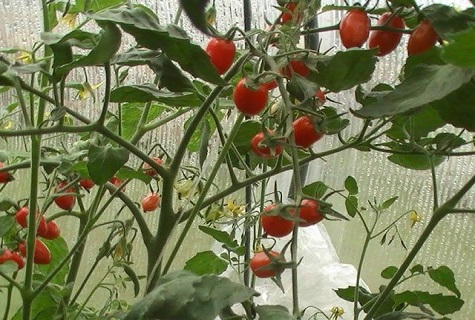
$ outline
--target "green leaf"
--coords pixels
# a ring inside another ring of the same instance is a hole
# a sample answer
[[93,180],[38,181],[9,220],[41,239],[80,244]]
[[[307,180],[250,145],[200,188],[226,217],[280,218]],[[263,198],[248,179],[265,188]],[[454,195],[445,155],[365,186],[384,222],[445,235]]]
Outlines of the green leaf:
[[126,0],[98,0],[94,1],[88,0],[75,0],[75,5],[71,7],[70,13],[74,13],[83,12],[83,13],[90,12],[96,12],[109,8],[118,6],[127,2]]
[[[0,211],[6,211],[15,206],[16,204],[17,203],[8,197],[6,197],[2,196],[0,199]],[[5,160],[0,160],[0,161],[4,161]]]
[[238,247],[238,243],[227,233],[210,227],[203,226],[199,226],[199,229],[203,232],[211,236],[217,241],[224,244],[225,245],[230,248],[234,248]]
[[126,274],[130,279],[132,282],[134,286],[134,297],[136,297],[139,295],[140,291],[140,285],[138,277],[133,268],[129,265],[125,263],[121,263],[121,265],[123,269]]
[[329,135],[336,134],[340,132],[350,124],[349,119],[345,119],[340,115],[338,115],[336,108],[330,107],[325,106],[320,110],[324,117],[324,120],[320,123],[321,129],[324,134]]
[[10,274],[16,272],[18,269],[18,265],[16,262],[12,261],[5,261],[4,263],[0,264],[0,270],[6,274]]
[[[398,154],[394,154],[390,156],[389,155],[388,160],[398,165],[408,169],[419,170],[427,170],[431,168],[431,162],[429,157],[425,155]],[[433,156],[432,159],[433,164],[435,167],[441,164],[446,158],[441,156]],[[405,150],[410,151],[409,148]]]
[[417,265],[412,266],[410,270],[411,274],[422,273],[424,272],[424,268],[421,264],[417,264]]
[[218,275],[223,273],[228,268],[228,263],[224,260],[211,251],[205,251],[196,254],[195,256],[186,262],[184,269],[192,272],[198,275],[213,274]]
[[394,296],[394,299],[397,304],[402,303],[407,303],[413,306],[417,306],[420,304],[428,304],[434,310],[438,313],[442,315],[450,314],[459,310],[465,302],[455,296],[448,296],[440,294],[431,294],[427,292],[417,291],[405,291]]
[[377,60],[375,56],[376,50],[351,49],[346,51],[339,51],[335,56],[325,56],[324,58],[320,58],[316,66],[317,71],[311,74],[310,79],[313,80],[320,85],[334,92],[337,92],[349,89],[359,84],[369,81],[373,73],[375,66]]
[[188,77],[169,59],[164,55],[155,60],[151,63],[149,65],[159,78],[159,87],[164,87],[173,92],[191,92],[195,91],[194,87],[192,83]]
[[206,8],[210,1],[211,0],[180,0],[180,3],[190,20],[196,28],[205,34],[212,36],[213,34],[212,30],[208,26],[206,19]]
[[398,269],[398,268],[394,266],[390,266],[386,268],[381,272],[381,277],[384,279],[391,279],[396,273]]
[[438,65],[428,66],[424,65],[418,67],[400,84],[391,92],[386,95],[376,102],[368,105],[357,111],[353,111],[356,115],[367,118],[378,118],[400,114],[410,111],[434,101],[441,99],[458,89],[475,75],[475,70],[465,69],[450,65],[436,66]]
[[[360,305],[364,305],[364,311],[367,313],[374,303],[375,302],[375,298],[379,293],[370,293],[365,289],[360,287],[359,290],[358,301]],[[352,286],[344,289],[341,288],[335,291],[338,296],[343,299],[347,301],[353,302],[355,294],[355,287]],[[374,316],[376,317],[383,314],[393,311],[395,305],[391,294],[383,304],[378,310]]]
[[243,155],[247,153],[250,149],[250,141],[257,133],[262,131],[262,125],[260,122],[253,120],[247,120],[242,122],[238,130],[238,132],[234,141],[234,144]]
[[432,280],[436,282],[440,285],[446,288],[456,294],[457,297],[460,298],[461,294],[457,287],[455,283],[455,278],[454,274],[452,270],[446,266],[440,266],[439,268],[435,269],[430,269],[429,268],[428,273]]
[[296,320],[296,318],[292,316],[287,308],[281,305],[258,305],[260,306],[256,306],[256,311],[259,316],[259,320]]
[[348,191],[349,195],[354,195],[358,194],[358,186],[356,181],[353,176],[348,176],[345,181],[345,189]]
[[88,16],[97,21],[107,21],[115,23],[121,26],[124,31],[132,35],[140,46],[153,50],[161,49],[169,58],[174,60],[180,65],[182,69],[197,77],[214,84],[223,86],[227,84],[219,75],[217,69],[212,65],[209,57],[206,53],[199,45],[191,43],[190,39],[184,30],[175,25],[171,25],[164,27],[160,25],[158,19],[154,14],[140,6],[130,6],[107,10]]
[[475,17],[469,10],[458,12],[456,10],[453,6],[449,6],[441,4],[432,4],[422,9],[422,13],[428,18],[432,26],[441,37],[444,38],[449,34],[452,34],[469,28],[471,23],[475,23]]
[[356,101],[362,105],[365,106],[371,103],[375,102],[390,92],[395,89],[393,87],[387,84],[381,83],[378,84],[378,85],[374,87],[371,91],[365,90],[363,86],[359,85],[356,87],[355,94]]
[[[69,251],[65,238],[64,240],[61,236],[53,240],[42,239],[45,245],[47,246],[51,253],[51,262],[46,265],[38,265],[38,271],[45,277],[58,267],[58,266],[67,255]],[[65,264],[52,280],[51,282],[58,285],[64,285],[66,282],[66,278],[68,274],[69,270],[69,264]]]
[[354,196],[350,195],[345,201],[345,206],[348,214],[352,217],[353,217],[356,215],[358,208],[358,199]]
[[[58,305],[62,298],[61,292],[59,287],[55,286],[48,286],[38,294],[33,301],[32,306],[31,315],[30,313],[31,319],[40,320],[49,320],[53,319],[57,311]],[[21,307],[11,319],[12,320],[22,320],[23,318],[22,314],[23,308]]]
[[194,93],[175,93],[168,91],[160,90],[153,84],[140,84],[138,85],[122,86],[116,89],[111,92],[111,102],[116,102],[143,103],[156,101],[171,106],[181,107],[198,106],[202,103]]
[[399,115],[394,117],[391,128],[385,132],[387,136],[395,140],[406,140],[411,138],[417,141],[418,140],[425,137],[430,133],[445,125],[446,123],[440,116],[438,111],[429,106],[409,116]]
[[471,68],[475,67],[475,58],[473,54],[475,51],[475,26],[473,26],[469,29],[455,34],[448,35],[449,44],[443,46],[442,59],[447,62],[460,67]]
[[403,68],[401,79],[402,80],[406,78],[421,64],[426,65],[443,65],[447,64],[441,59],[441,53],[442,49],[438,46],[434,46],[434,47],[420,54],[414,55],[409,56],[406,60],[406,62]]
[[[392,312],[388,313],[376,318],[375,320],[394,320],[413,319],[436,319],[431,316],[427,314],[423,313],[414,313],[398,311],[394,311],[396,312]],[[445,319],[440,319],[443,320]]]
[[198,276],[188,271],[179,271],[169,273],[160,278],[155,289],[138,302],[134,304],[125,318],[125,320],[150,320],[154,319],[169,320],[179,319],[196,320],[213,320],[220,313],[223,308],[248,300],[257,293],[254,290],[243,285],[231,282],[228,278],[219,277],[214,275],[210,275]]
[[128,160],[129,156],[129,150],[122,148],[114,148],[109,145],[107,146],[99,146],[91,144],[88,154],[89,162],[88,160],[87,167],[91,179],[98,185],[103,185],[113,177],[119,169],[123,167]]
[[393,197],[384,201],[381,205],[381,209],[383,210],[387,209],[393,205],[398,198],[398,196],[394,196],[396,197]]
[[434,109],[438,111],[442,119],[456,127],[462,128],[475,133],[475,124],[472,120],[475,115],[475,108],[473,108],[472,103],[475,98],[475,84],[471,83],[467,83],[440,100],[432,102],[431,105]]
[[14,216],[10,215],[5,215],[0,217],[0,238],[4,237],[11,229],[15,225],[15,221]]
[[320,181],[317,181],[305,186],[304,186],[302,190],[303,194],[313,197],[317,199],[320,199],[324,196],[328,189],[327,185]]
[[433,138],[432,142],[436,144],[436,147],[438,151],[443,152],[449,152],[466,144],[466,141],[462,138],[452,133],[440,133],[435,137]]
[[310,81],[303,77],[297,74],[293,74],[291,80],[287,84],[287,89],[292,98],[294,98],[300,101],[304,101],[314,97],[318,87],[314,82]]
[[[121,105],[122,115],[122,137],[127,140],[130,140],[136,131],[137,129],[137,119],[140,119],[144,108],[144,103],[126,103]],[[147,120],[149,121],[153,120],[161,115],[165,109],[165,106],[158,104],[152,104],[149,109],[149,112]]]
[[132,168],[124,166],[125,167],[120,168],[115,175],[120,179],[122,180],[131,179],[137,179],[147,184],[151,181],[152,177],[151,177],[146,174],[145,174],[143,170],[136,170]]

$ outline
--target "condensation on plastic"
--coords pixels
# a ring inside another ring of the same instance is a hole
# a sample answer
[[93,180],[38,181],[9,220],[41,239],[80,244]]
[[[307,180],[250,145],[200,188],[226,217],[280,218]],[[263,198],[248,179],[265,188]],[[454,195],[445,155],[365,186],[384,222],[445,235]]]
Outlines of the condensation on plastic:
[[[429,219],[432,202],[431,180],[429,172],[409,171],[392,164],[381,154],[365,153],[351,150],[311,163],[307,182],[322,180],[332,187],[341,188],[347,175],[353,175],[359,183],[361,200],[383,200],[398,194],[399,199],[387,213],[384,224],[406,211],[415,210],[424,217],[422,222],[411,229],[407,220],[401,223],[400,232],[408,247],[412,247]],[[364,231],[357,219],[347,222],[325,222],[325,226],[316,226],[301,230],[299,242],[303,255],[300,291],[303,297],[302,306],[309,304],[328,310],[334,304],[344,306],[346,313],[342,319],[351,319],[351,309],[349,305],[334,300],[330,285],[347,285],[347,277],[354,279],[354,268],[347,265],[357,265],[363,241]],[[433,266],[446,265],[454,270],[458,285],[466,302],[461,312],[452,318],[462,320],[471,319],[475,306],[473,295],[475,272],[473,266],[475,251],[473,237],[475,227],[473,215],[455,215],[446,219],[435,231],[433,236],[422,249],[415,262]],[[0,47],[14,47],[31,48],[41,32],[39,0],[1,0],[0,5],[0,16],[5,18],[0,25]],[[386,282],[378,276],[386,265],[398,265],[408,252],[396,244],[382,246],[376,243],[369,248],[363,270],[363,278],[373,291]],[[442,201],[450,197],[475,171],[473,163],[468,158],[454,158],[445,162],[437,169],[439,190]],[[397,51],[379,60],[375,73],[379,81],[395,84],[406,55],[403,44]],[[218,17],[217,27],[223,31],[233,24],[243,26],[242,1],[217,0]],[[139,146],[145,149],[158,142],[173,152],[181,133],[185,119],[181,119],[172,125],[159,129]],[[273,7],[275,0],[252,1],[253,17],[252,27],[265,28],[264,16],[272,21],[279,14]],[[209,248],[210,240],[208,236],[196,233],[190,236],[176,264],[177,269],[196,252]],[[89,99],[83,102],[74,96],[67,97],[68,106],[88,116],[96,115],[100,107],[103,87],[98,87],[96,103]],[[172,22],[178,9],[177,1],[136,1],[151,6],[164,24]],[[99,230],[91,235],[86,254],[87,259],[81,267],[81,271],[86,272],[93,261],[102,243],[104,231]],[[338,94],[329,94],[329,97],[341,103],[335,107],[345,110],[356,107],[352,90]],[[138,240],[133,249],[133,260],[139,268],[139,274],[144,274],[146,250]],[[282,301],[282,293],[273,285],[257,282],[267,301]],[[139,68],[131,73],[129,81],[139,83],[151,82],[154,76],[147,68]],[[208,38],[193,29],[187,19],[183,18],[179,23],[196,43],[205,43]],[[341,46],[336,32],[322,34],[322,51]],[[402,287],[447,292],[430,281],[418,280]],[[17,182],[7,186],[4,192],[21,198],[28,197],[28,190]],[[340,144],[335,136],[326,137],[315,146],[315,151],[328,150]],[[342,12],[320,14],[319,21],[321,25],[334,25],[341,18]],[[66,238],[72,239],[76,224],[69,219],[60,219],[60,223]],[[133,183],[126,187],[131,194],[139,198],[148,191],[142,183]],[[103,80],[103,71],[99,69],[95,71],[87,71],[90,84],[100,84]],[[279,189],[284,190],[289,187],[290,175],[286,173],[278,177]],[[362,124],[355,123],[343,133],[346,139],[358,132]],[[474,207],[475,200],[472,192],[464,200],[460,207]],[[0,101],[3,108],[14,99],[10,94],[1,94]],[[13,150],[20,148],[21,141],[9,140],[6,148]],[[76,71],[70,76],[80,82],[86,80],[82,71]],[[151,214],[145,217],[151,226],[157,225],[157,215]],[[114,205],[104,219],[112,217],[119,209],[119,205]],[[343,201],[335,201],[334,207],[341,212],[345,211]],[[132,302],[130,290],[120,293],[121,298]],[[124,36],[123,47],[130,47],[134,43],[128,36]],[[89,283],[95,283],[106,269],[101,269]],[[28,181],[25,173],[19,173],[18,181]],[[290,292],[286,292],[286,300],[289,306]],[[466,4],[462,0],[454,2],[461,6]],[[327,238],[326,229],[331,237],[331,242]],[[226,181],[221,176],[217,183]],[[339,257],[342,263],[335,267]],[[66,145],[73,142],[66,138]],[[60,30],[68,30],[63,24]],[[208,165],[215,155],[211,154]],[[197,162],[191,156],[190,162]]]

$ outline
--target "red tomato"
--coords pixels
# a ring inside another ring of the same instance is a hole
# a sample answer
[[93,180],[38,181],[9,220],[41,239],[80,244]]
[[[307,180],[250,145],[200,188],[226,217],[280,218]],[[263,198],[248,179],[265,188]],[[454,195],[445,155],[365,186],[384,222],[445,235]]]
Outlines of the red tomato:
[[341,21],[339,26],[340,36],[342,43],[345,48],[360,47],[365,43],[368,38],[371,25],[370,20],[367,15],[365,11],[358,9],[352,9],[346,13]]
[[141,202],[142,208],[145,211],[143,212],[147,212],[154,211],[159,206],[160,202],[160,197],[158,193],[152,192],[151,192],[143,198]]
[[283,237],[291,233],[294,227],[295,221],[289,220],[277,215],[276,216],[272,215],[265,215],[275,209],[276,209],[276,204],[272,204],[265,207],[264,212],[261,216],[261,221],[262,227],[265,233],[270,236],[277,237]]
[[87,190],[88,190],[94,187],[95,185],[95,183],[90,179],[82,178],[84,179],[80,179],[79,183],[81,187],[82,187]]
[[323,91],[319,89],[315,94],[315,96],[319,101],[322,105],[323,104],[326,102],[326,98],[324,93]]
[[281,21],[281,24],[284,24],[290,21],[291,23],[293,20],[295,15],[295,20],[298,24],[301,20],[301,15],[300,8],[296,13],[295,10],[296,8],[298,3],[294,2],[290,2],[285,5],[285,7],[286,11],[282,13],[280,21]]
[[[402,37],[402,33],[392,31],[376,30],[371,32],[369,39],[369,48],[379,48],[377,56],[383,56],[388,54],[394,50],[398,45]],[[382,14],[378,20],[378,26],[386,25],[387,27],[401,29],[405,29],[405,23],[403,19],[399,16],[395,15],[391,18],[391,17],[392,13],[387,13]],[[387,22],[390,18],[391,20]]]
[[323,133],[316,131],[315,125],[311,119],[307,116],[302,116],[293,122],[294,137],[296,145],[305,148],[310,147],[314,143],[323,137]]
[[419,25],[412,33],[408,41],[407,49],[408,55],[413,55],[420,54],[428,50],[434,46],[438,40],[438,36],[428,20],[427,19],[422,21]]
[[0,264],[2,264],[8,261],[12,261],[18,264],[18,270],[22,269],[24,266],[24,261],[22,257],[16,252],[7,249],[6,248],[0,256]]
[[[268,278],[273,277],[281,273],[282,273],[283,269],[277,265],[270,259],[264,251],[262,251],[255,254],[250,260],[249,265],[256,277],[263,278]],[[285,262],[285,257],[281,256],[279,252],[273,251],[269,251],[268,254],[276,258],[280,262]]]
[[[55,198],[54,201],[58,207],[62,209],[67,211],[71,210],[74,206],[76,201],[76,196],[74,195],[63,195]],[[62,181],[55,187],[55,192],[66,193],[74,193],[75,191],[73,187],[68,187],[67,189],[63,190],[62,189],[69,183],[66,181]]]
[[46,239],[52,240],[55,239],[60,236],[60,230],[58,226],[55,221],[49,221],[47,224],[48,228],[46,233],[44,234],[39,234],[38,232],[38,235]]
[[269,91],[274,89],[278,87],[278,84],[276,80],[274,78],[273,80],[263,83],[262,84],[263,87]]
[[[265,137],[263,132],[258,132],[251,140],[251,150],[258,156],[262,158],[267,159],[273,158],[279,156],[283,151],[283,146],[279,142],[275,141],[270,142],[270,144],[263,145],[262,141],[263,141]],[[268,130],[270,136],[272,136],[273,132],[272,130]]]
[[[0,172],[0,183],[7,183],[14,180],[14,177],[7,171],[3,172]],[[4,166],[3,162],[0,162],[0,168],[3,168]]]
[[290,79],[292,76],[292,69],[294,73],[298,74],[303,77],[307,77],[310,73],[311,72],[310,70],[303,61],[299,60],[290,60],[289,65],[287,65],[285,69],[285,73],[286,77]]
[[[28,218],[29,208],[27,207],[22,207],[17,211],[15,215],[15,219],[20,226],[24,228],[26,228],[28,223]],[[40,235],[47,233],[47,228],[48,230],[47,224],[44,217],[42,216],[39,221],[37,225],[37,234]],[[37,210],[36,215],[37,218],[39,214]]]
[[[113,184],[116,188],[120,188],[122,186],[123,182],[124,181],[120,179],[115,176],[113,176],[113,177],[109,179],[109,182]],[[125,187],[122,187],[121,190],[123,192],[125,191]]]
[[239,81],[234,90],[233,96],[233,100],[238,110],[243,113],[250,116],[256,115],[262,111],[265,107],[267,103],[268,99],[268,91],[262,84],[255,90],[246,86],[246,79],[244,78]]
[[219,74],[223,74],[229,69],[233,62],[236,52],[236,48],[234,42],[229,40],[224,39],[212,38],[208,43],[205,50],[209,56],[212,64],[217,68]]
[[318,210],[318,204],[316,201],[309,199],[303,199],[300,204],[299,211],[299,218],[305,220],[305,222],[299,222],[299,226],[301,227],[305,227],[316,224],[317,223],[323,220],[323,216],[321,214]]
[[[148,163],[144,163],[142,167],[142,168],[147,175],[152,176],[152,177],[157,175],[157,172],[153,169],[151,167]],[[162,165],[163,163],[162,159],[158,157],[151,157],[152,160],[159,165]]]
[[[33,259],[35,264],[39,264],[43,265],[45,264],[49,264],[51,260],[51,254],[48,248],[41,240],[37,239],[35,241],[34,259]],[[22,241],[18,244],[18,248],[20,252],[23,257],[26,257],[26,241]]]

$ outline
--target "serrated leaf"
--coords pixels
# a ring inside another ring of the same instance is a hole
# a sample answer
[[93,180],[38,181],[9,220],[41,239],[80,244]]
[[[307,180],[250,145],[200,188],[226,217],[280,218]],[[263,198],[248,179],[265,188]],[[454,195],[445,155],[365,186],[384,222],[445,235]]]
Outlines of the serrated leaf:
[[9,215],[5,215],[0,217],[0,238],[4,237],[11,229],[15,224],[15,221],[14,216]]
[[358,208],[358,199],[354,196],[350,195],[345,201],[345,206],[348,214],[352,217],[353,217],[356,215]]
[[114,148],[109,145],[107,146],[99,146],[91,144],[88,154],[88,158],[87,169],[92,180],[98,185],[103,185],[113,177],[119,169],[123,167],[128,160],[129,156],[129,151],[123,148]]
[[188,271],[179,271],[169,273],[160,278],[155,289],[148,294],[141,300],[132,306],[124,320],[150,320],[154,319],[169,320],[181,319],[194,320],[213,320],[220,313],[223,308],[248,300],[257,293],[254,290],[243,285],[231,282],[228,278],[220,277],[213,275],[198,276]]
[[218,275],[223,273],[228,268],[228,262],[219,257],[212,251],[205,251],[196,254],[195,256],[186,262],[184,269],[192,272],[198,275],[213,274]]
[[448,296],[441,294],[431,294],[427,292],[417,291],[406,291],[401,293],[394,295],[394,299],[396,303],[407,303],[413,306],[417,306],[420,304],[428,304],[434,310],[438,313],[442,315],[450,314],[459,310],[465,302],[455,296]]
[[223,86],[227,84],[219,75],[217,70],[211,63],[209,57],[201,47],[191,42],[185,31],[176,25],[161,26],[156,15],[146,10],[141,6],[137,6],[122,7],[103,11],[97,14],[89,15],[89,17],[97,21],[107,21],[115,23],[121,26],[124,31],[132,35],[140,46],[153,50],[161,49],[169,58],[174,60],[180,65],[182,69],[197,77],[214,84]]
[[176,93],[159,89],[153,84],[140,84],[138,85],[122,86],[116,89],[111,92],[111,102],[116,102],[141,103],[157,101],[170,106],[181,107],[198,106],[202,103],[194,93]]
[[180,3],[190,20],[196,28],[205,34],[212,36],[213,34],[208,25],[206,18],[206,9],[208,4],[211,0],[180,0]]
[[371,77],[375,68],[376,61],[375,50],[350,49],[346,51],[339,51],[335,56],[327,56],[322,60],[318,61],[316,67],[317,72],[313,73],[310,78],[320,85],[334,92],[338,92],[349,89],[359,84],[367,82]]
[[429,66],[423,65],[418,67],[400,84],[392,91],[376,102],[368,105],[359,110],[352,112],[357,115],[366,118],[378,118],[405,113],[427,104],[443,98],[454,91],[458,89],[475,75],[475,70],[465,69],[450,65],[439,66],[435,65]]
[[455,283],[455,278],[454,274],[452,270],[446,266],[440,266],[439,268],[435,269],[430,269],[429,268],[428,273],[431,279],[436,282],[440,285],[446,288],[456,294],[459,299],[461,295],[461,294],[457,287]]
[[398,268],[394,266],[390,266],[386,268],[381,272],[381,277],[384,279],[390,279],[395,275],[398,270]]
[[345,181],[344,186],[345,184],[345,189],[348,191],[349,195],[354,195],[358,194],[358,186],[356,181],[354,177],[350,176],[348,176]]
[[447,62],[460,67],[471,68],[475,67],[475,56],[471,53],[475,52],[475,26],[472,26],[470,29],[454,34],[448,36],[449,43],[443,46],[442,55],[442,59]]
[[387,209],[393,205],[398,198],[398,196],[394,196],[396,197],[393,197],[384,201],[381,205],[381,209],[385,210],[386,209]]
[[287,308],[281,305],[260,305],[255,307],[256,311],[259,316],[259,320],[296,320],[296,318],[292,316]]
[[328,186],[326,185],[321,181],[317,181],[303,187],[302,192],[304,194],[317,199],[321,199],[324,196],[328,189]]

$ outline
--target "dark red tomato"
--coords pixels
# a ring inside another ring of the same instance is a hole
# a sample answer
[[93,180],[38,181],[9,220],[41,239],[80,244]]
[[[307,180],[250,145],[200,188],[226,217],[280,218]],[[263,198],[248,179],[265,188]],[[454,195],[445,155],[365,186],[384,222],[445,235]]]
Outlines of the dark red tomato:
[[84,179],[80,179],[79,183],[81,187],[82,187],[87,190],[88,190],[94,187],[95,185],[95,183],[90,179],[82,178]]
[[[124,181],[120,179],[115,176],[111,177],[113,178],[110,178],[109,182],[113,184],[116,188],[120,188],[122,186],[123,182]],[[122,187],[121,191],[123,192],[125,191],[125,187]]]
[[[147,175],[152,176],[152,177],[157,175],[157,172],[153,169],[151,167],[148,163],[144,163],[142,167],[142,168]],[[163,164],[163,160],[161,158],[157,157],[151,157],[151,158],[156,164],[161,165]]]
[[286,77],[290,79],[292,76],[292,71],[297,74],[303,77],[307,77],[310,73],[311,72],[310,70],[303,61],[299,60],[290,60],[289,65],[287,65],[285,69],[285,73]]
[[[76,201],[76,196],[74,195],[61,195],[63,196],[59,196],[55,197],[54,201],[58,207],[62,209],[67,211],[71,210],[74,206]],[[62,181],[56,186],[55,191],[57,193],[74,193],[75,191],[73,187],[69,187],[66,189],[63,188],[69,183],[66,181]]]
[[276,80],[274,78],[273,80],[263,83],[262,84],[263,87],[269,91],[274,89],[278,87],[278,84]]
[[57,238],[60,236],[60,232],[61,233],[59,228],[55,221],[49,221],[47,224],[48,228],[46,233],[44,234],[39,234],[38,232],[38,235],[46,239],[52,240]]
[[[282,273],[283,269],[277,265],[271,259],[264,251],[262,251],[255,254],[250,260],[249,265],[256,277],[263,278],[268,278],[273,277],[281,273]],[[285,262],[285,257],[281,256],[279,252],[273,251],[269,251],[268,254],[274,257],[280,262]]]
[[[15,215],[15,219],[17,222],[21,227],[26,228],[28,224],[28,220],[29,208],[27,207],[22,207],[17,211]],[[47,233],[47,229],[48,229],[46,221],[44,217],[42,216],[39,221],[37,227],[37,234],[40,235]],[[37,210],[36,215],[37,218],[39,214]]]
[[347,12],[341,21],[339,27],[340,38],[342,43],[345,48],[360,47],[365,43],[368,38],[371,25],[370,20],[367,15],[365,11],[358,9],[354,9]]
[[219,74],[223,74],[229,69],[233,62],[236,52],[236,48],[234,42],[229,40],[224,39],[212,38],[208,43],[205,49],[210,58],[211,62],[217,69]]
[[270,213],[271,211],[276,210],[276,204],[272,204],[265,207],[264,212],[261,216],[261,221],[262,227],[265,233],[270,236],[277,237],[283,237],[291,233],[294,227],[295,221],[289,220],[277,215],[266,215],[266,213]]
[[234,90],[233,96],[233,100],[238,110],[243,113],[250,116],[256,115],[262,111],[265,107],[267,103],[268,99],[268,91],[262,84],[255,90],[246,86],[246,79],[244,78],[239,81]]
[[[382,56],[386,55],[393,51],[398,45],[402,37],[402,33],[392,31],[376,30],[371,32],[368,43],[370,49],[377,48],[379,49],[377,56]],[[405,22],[401,17],[396,15],[392,16],[390,12],[382,14],[378,20],[377,26],[385,25],[390,28],[405,29]]]
[[436,43],[439,37],[427,19],[422,21],[419,25],[412,33],[408,41],[407,49],[408,55],[415,55],[420,54],[432,48]]
[[315,126],[314,122],[307,116],[302,116],[293,122],[294,137],[296,145],[305,148],[309,147],[314,143],[323,137],[323,132],[317,132]]
[[297,12],[296,11],[297,3],[295,2],[290,2],[285,5],[285,7],[286,11],[282,13],[280,21],[281,21],[281,24],[284,24],[290,21],[291,23],[293,20],[295,15],[295,21],[297,24],[300,23],[301,19],[301,13],[299,8]]
[[326,101],[325,93],[321,90],[319,88],[315,94],[315,96],[321,104],[324,104]]
[[[263,145],[262,141],[263,141],[265,137],[263,132],[258,132],[251,140],[251,150],[258,156],[262,158],[267,159],[273,158],[279,156],[283,151],[283,147],[280,143],[276,141],[272,142],[268,145]],[[270,136],[272,136],[273,132],[272,130],[268,130]]]
[[[0,183],[4,184],[14,180],[13,176],[7,171],[3,172],[0,172]],[[3,168],[4,166],[3,162],[0,162],[0,168]]]
[[18,266],[18,270],[22,269],[24,266],[24,259],[16,252],[7,249],[6,248],[0,256],[0,264],[2,264],[8,261],[12,261],[16,263]]
[[299,226],[301,227],[305,227],[313,225],[323,220],[323,216],[321,214],[318,210],[318,204],[316,201],[309,199],[303,199],[300,204],[299,211],[299,218],[305,220],[305,222],[299,222]]
[[148,212],[156,210],[160,203],[160,197],[158,193],[152,192],[151,192],[144,197],[141,202],[142,208],[144,212]]
[[[34,259],[33,259],[35,264],[41,264],[39,265],[49,264],[51,260],[51,254],[48,248],[40,239],[36,239],[35,242]],[[18,245],[18,249],[22,256],[26,258],[26,243],[25,241],[21,241]]]

